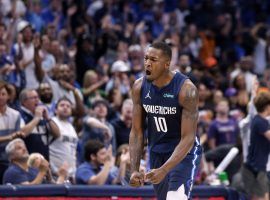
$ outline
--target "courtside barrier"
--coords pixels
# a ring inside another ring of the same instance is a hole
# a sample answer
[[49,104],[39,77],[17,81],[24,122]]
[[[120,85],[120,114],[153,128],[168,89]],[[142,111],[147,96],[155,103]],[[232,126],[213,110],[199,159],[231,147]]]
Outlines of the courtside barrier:
[[[96,197],[96,199],[103,198],[114,197],[141,197],[141,199],[147,198],[147,199],[151,198],[152,199],[155,195],[152,186],[146,186],[139,188],[132,188],[128,186],[96,186],[74,185],[48,185],[45,184],[41,185],[28,186],[18,185],[6,185],[0,186],[0,197],[47,197],[51,199],[53,197],[64,197],[61,199],[70,199],[70,197]],[[227,187],[219,186],[195,186],[193,190],[193,199],[205,199],[236,200],[241,199],[240,194],[233,189]]]

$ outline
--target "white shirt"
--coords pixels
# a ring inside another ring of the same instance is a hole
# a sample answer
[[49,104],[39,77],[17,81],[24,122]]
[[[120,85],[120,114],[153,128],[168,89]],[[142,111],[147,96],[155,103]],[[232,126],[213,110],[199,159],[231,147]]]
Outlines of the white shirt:
[[52,120],[56,123],[60,130],[60,136],[50,144],[49,148],[50,164],[53,172],[56,173],[63,164],[65,162],[67,162],[68,166],[68,173],[70,177],[74,177],[75,176],[76,168],[76,151],[77,147],[78,139],[77,133],[72,125],[69,121],[64,121],[60,119],[57,117],[53,117]]
[[[33,60],[34,58],[34,46],[31,42],[31,44],[26,46],[27,45],[22,44],[23,60],[26,62],[32,61],[31,63],[26,66],[24,70],[25,74],[26,82],[26,88],[33,89],[37,89],[39,85],[39,83],[36,77],[35,70],[35,65]],[[19,51],[19,47],[18,44],[15,44],[15,48],[17,55]]]

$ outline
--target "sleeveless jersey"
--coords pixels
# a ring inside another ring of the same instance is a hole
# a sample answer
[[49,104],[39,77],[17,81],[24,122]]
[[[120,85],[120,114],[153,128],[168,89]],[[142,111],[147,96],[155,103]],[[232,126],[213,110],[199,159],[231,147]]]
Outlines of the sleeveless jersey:
[[179,72],[176,72],[170,83],[163,87],[159,88],[154,85],[144,77],[141,90],[141,103],[143,108],[146,113],[147,123],[147,130],[148,144],[151,151],[158,153],[165,153],[172,152],[181,140],[181,125],[182,107],[179,103],[178,96],[184,81],[189,78]]

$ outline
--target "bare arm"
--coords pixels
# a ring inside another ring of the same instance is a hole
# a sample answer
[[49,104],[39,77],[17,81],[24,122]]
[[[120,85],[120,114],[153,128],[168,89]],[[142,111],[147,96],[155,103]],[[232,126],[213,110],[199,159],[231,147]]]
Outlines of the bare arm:
[[131,129],[129,141],[130,154],[131,166],[131,173],[136,171],[138,172],[139,171],[140,161],[142,156],[144,145],[143,124],[145,116],[144,113],[140,100],[140,96],[142,81],[142,79],[138,79],[134,84],[132,90],[133,110],[132,128]]
[[41,184],[43,180],[43,179],[46,175],[48,170],[49,170],[49,164],[47,160],[43,159],[39,167],[38,168],[39,171],[36,177],[33,181],[29,182],[28,181],[26,182],[21,183],[21,184],[26,185],[32,185]]
[[37,125],[39,122],[41,118],[42,117],[39,117],[35,116],[32,120],[23,127],[21,128],[21,132],[22,130],[25,134],[27,136],[30,134]]
[[197,89],[192,83],[190,80],[186,80],[181,89],[179,96],[179,102],[183,107],[182,113],[181,130],[181,141],[176,147],[172,155],[171,156],[161,168],[168,172],[184,159],[187,154],[191,149],[193,146],[195,139],[197,125],[198,113],[198,93]]
[[72,111],[72,114],[77,117],[79,118],[84,116],[85,113],[84,106],[83,102],[79,94],[78,95],[79,90],[78,92],[74,87],[73,93],[75,98],[76,105],[75,106],[75,110]]
[[215,149],[216,147],[216,139],[215,138],[211,138],[210,140],[209,138],[208,144],[210,149]]
[[89,178],[91,179],[88,180],[88,184],[91,185],[104,185],[109,175],[111,167],[111,160],[109,159],[108,158],[105,162],[103,167],[99,173]]
[[8,135],[4,136],[0,136],[0,143],[3,142],[8,142],[16,138],[23,138],[25,137],[25,133],[21,131],[17,131],[15,132],[14,132]]
[[269,142],[270,140],[270,130],[266,131],[268,132],[265,132],[264,136],[268,139]]
[[36,177],[33,181],[29,182],[24,182],[20,184],[27,185],[34,185],[41,184],[45,175],[46,175],[46,172],[40,172],[42,171],[38,172],[37,176]]
[[108,82],[109,78],[106,76],[104,77],[99,81],[98,82],[93,84],[86,88],[83,88],[82,92],[84,96],[88,96],[99,88],[104,84],[107,82]]
[[60,132],[59,128],[53,120],[49,120],[48,123],[48,124],[50,131],[51,135],[55,138],[58,138],[60,136]]
[[100,121],[94,117],[89,117],[87,120],[87,124],[92,127],[94,128],[98,128],[106,130],[110,129],[109,128],[108,126]]
[[37,34],[35,35],[34,36],[33,42],[34,46],[34,59],[35,69],[35,73],[36,77],[39,82],[43,82],[42,81],[44,78],[46,74],[47,73],[43,70],[42,65],[42,59],[39,54],[41,47],[41,39],[39,34]]

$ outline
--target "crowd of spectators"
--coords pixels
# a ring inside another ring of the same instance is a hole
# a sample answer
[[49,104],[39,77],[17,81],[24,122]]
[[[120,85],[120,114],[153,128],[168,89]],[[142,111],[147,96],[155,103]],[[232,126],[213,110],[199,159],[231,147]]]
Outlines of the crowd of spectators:
[[[0,177],[6,183],[36,184],[44,182],[59,183],[70,182],[74,184],[127,184],[129,174],[128,141],[132,120],[132,105],[130,90],[134,81],[143,75],[144,50],[153,41],[163,41],[170,45],[173,53],[171,67],[189,76],[198,88],[199,94],[199,116],[198,131],[205,154],[197,179],[197,184],[207,183],[207,177],[233,146],[240,148],[240,153],[228,168],[229,178],[233,183],[233,177],[239,170],[248,153],[249,139],[247,135],[254,110],[253,100],[259,92],[269,92],[270,82],[270,5],[269,1],[221,0],[84,0],[1,0],[0,5],[0,98]],[[26,172],[25,176],[13,182],[10,176],[21,171]],[[147,170],[147,148],[142,161],[142,170]],[[40,156],[33,156],[30,166],[28,160],[34,152]],[[265,137],[266,143],[269,151],[269,138]]]

